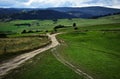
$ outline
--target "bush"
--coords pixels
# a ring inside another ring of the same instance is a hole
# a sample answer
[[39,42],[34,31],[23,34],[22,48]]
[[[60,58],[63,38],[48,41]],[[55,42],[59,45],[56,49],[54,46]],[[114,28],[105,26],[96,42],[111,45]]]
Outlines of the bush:
[[62,28],[66,27],[63,25],[57,25],[59,26],[55,26],[54,29]]
[[75,27],[74,30],[78,30],[78,27]]
[[76,23],[73,23],[73,27],[76,27]]
[[6,38],[8,36],[5,34],[0,34],[0,38]]
[[27,33],[27,31],[25,30],[23,30],[22,33]]
[[30,30],[26,33],[35,33],[31,30]]

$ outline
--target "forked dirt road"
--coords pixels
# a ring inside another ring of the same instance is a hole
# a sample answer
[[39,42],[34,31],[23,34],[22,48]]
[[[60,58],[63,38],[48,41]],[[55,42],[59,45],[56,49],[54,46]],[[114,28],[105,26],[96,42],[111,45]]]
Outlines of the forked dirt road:
[[8,61],[1,64],[0,65],[0,77],[6,74],[11,70],[16,68],[20,66],[19,65],[23,63],[29,59],[35,56],[40,53],[55,47],[60,44],[57,42],[59,41],[57,41],[55,36],[60,33],[56,33],[58,34],[51,34],[53,35],[47,34],[49,38],[50,40],[51,38],[52,43],[49,45],[45,47],[38,49],[34,51],[23,54],[16,57],[12,59],[11,59]]
[[93,79],[93,77],[92,77],[86,73],[82,71],[75,66],[70,63],[68,62],[70,61],[66,61],[63,57],[62,59],[62,56],[57,52],[55,47],[61,44],[57,41],[57,40],[55,36],[61,33],[56,33],[58,34],[51,34],[53,35],[47,34],[49,36],[49,40],[50,38],[52,42],[51,44],[47,46],[36,50],[31,52],[20,55],[2,64],[0,64],[0,78],[4,75],[6,74],[11,70],[16,68],[20,66],[20,64],[24,63],[24,62],[33,57],[40,53],[50,49],[53,48],[55,49],[52,49],[53,54],[56,58],[56,59],[65,65],[70,68],[75,72],[80,75],[85,77],[87,79]]

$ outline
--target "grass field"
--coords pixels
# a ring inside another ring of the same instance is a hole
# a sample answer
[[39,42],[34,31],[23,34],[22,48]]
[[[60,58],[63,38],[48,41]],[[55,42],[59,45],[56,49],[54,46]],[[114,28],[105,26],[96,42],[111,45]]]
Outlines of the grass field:
[[62,64],[63,63],[58,62],[55,57],[54,57],[50,51],[46,51],[48,52],[44,52],[33,58],[28,61],[21,67],[15,70],[10,72],[10,74],[9,74],[2,79],[85,79],[83,78],[82,77],[78,75],[70,69]]
[[[68,26],[72,26],[73,23],[76,23],[78,27],[92,26],[94,25],[109,24],[118,23],[120,22],[120,18],[116,18],[119,17],[119,15],[116,16],[97,19],[75,19],[75,18],[71,20],[67,19],[58,19],[58,21],[56,23],[52,20],[16,20],[8,22],[0,22],[0,30],[1,32],[6,31],[11,31],[15,33],[20,33],[24,30],[28,30],[27,31],[31,30],[35,31],[38,30],[44,32],[47,30],[51,31],[51,29],[52,31],[54,26],[55,28],[55,26],[60,24],[63,25]],[[26,26],[15,26],[15,24],[25,24],[23,23],[28,23],[32,25],[30,27]],[[36,25],[36,23],[39,23],[39,25]],[[116,17],[114,18],[112,17]]]
[[80,27],[79,30],[120,30],[120,23],[115,23],[111,24],[106,24],[96,25],[83,27]]
[[83,32],[85,33],[79,32],[70,32],[65,34],[59,35],[58,39],[59,38],[65,41],[61,47],[59,47],[58,51],[62,51],[60,53],[65,59],[70,61],[72,63],[76,65],[82,70],[86,72],[92,76],[96,79],[119,79],[120,77],[120,52],[120,36],[120,31],[114,32],[104,32],[104,33],[101,31],[91,31],[89,32]]
[[[120,77],[120,49],[120,20],[119,15],[114,15],[116,16],[110,16],[97,19],[75,19],[75,18],[71,20],[67,19],[59,19],[56,24],[55,22],[51,20],[18,20],[7,22],[0,22],[0,32],[3,31],[11,31],[16,33],[18,34],[9,35],[10,38],[0,38],[0,47],[1,45],[0,52],[4,53],[3,49],[8,45],[7,47],[10,52],[13,52],[21,50],[24,47],[26,50],[25,46],[27,46],[27,49],[33,48],[42,44],[47,43],[45,42],[49,40],[46,40],[35,37],[31,39],[30,37],[25,37],[19,38],[19,36],[23,36],[37,34],[35,33],[23,34],[19,34],[24,30],[31,30],[35,31],[37,30],[41,30],[42,32],[37,33],[40,34],[46,33],[44,31],[49,30],[53,30],[53,27],[60,24],[63,25],[67,26],[67,28],[59,29],[58,28],[58,32],[67,32],[64,34],[62,34],[58,36],[59,41],[61,42],[61,47],[60,45],[57,49],[61,56],[76,66],[83,71],[87,73],[96,79],[119,79]],[[44,52],[29,60],[19,68],[14,70],[10,72],[11,73],[7,75],[2,79],[85,79],[75,73],[70,69],[62,64],[62,63],[58,62],[56,58],[52,55],[50,51],[46,51],[48,52]],[[33,25],[29,27],[27,26],[22,26],[18,27],[13,25],[16,24],[21,24],[24,23],[29,23]],[[72,28],[73,23],[77,23],[78,30],[74,30],[73,26]],[[37,26],[36,23],[40,23]],[[15,44],[17,46],[12,46]],[[7,58],[9,55],[8,53]],[[41,39],[41,43],[40,42]]]
[[36,37],[38,36],[34,37],[28,37],[30,36],[26,37],[19,37],[21,36],[17,37],[5,38],[0,38],[0,61],[2,61],[2,60],[10,57],[15,54],[16,56],[16,54],[20,54],[31,50],[39,48],[48,44],[49,42],[50,44],[50,40],[46,37]]

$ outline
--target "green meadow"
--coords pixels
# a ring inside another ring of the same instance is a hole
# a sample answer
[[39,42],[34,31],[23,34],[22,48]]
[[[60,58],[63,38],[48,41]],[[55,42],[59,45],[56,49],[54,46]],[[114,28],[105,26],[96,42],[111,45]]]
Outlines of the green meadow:
[[[43,34],[47,33],[44,31],[48,30],[49,32],[53,31],[53,28],[58,25],[64,25],[65,27],[66,28],[61,28],[56,31],[59,32],[64,32],[64,33],[57,36],[57,38],[61,44],[61,45],[56,48],[58,52],[63,58],[71,63],[84,72],[88,74],[94,78],[95,79],[119,79],[120,77],[120,40],[120,15],[116,15],[112,16],[109,16],[96,19],[80,19],[76,18],[72,19],[58,19],[56,23],[52,20],[16,20],[8,22],[0,22],[0,32],[4,32],[11,31],[16,33],[12,35],[8,35],[9,38],[13,38],[22,36],[26,35]],[[72,70],[66,66],[61,63],[52,55],[51,50],[42,53],[29,60],[23,64],[18,68],[12,71],[7,75],[2,78],[4,79],[84,79],[83,77],[77,74]],[[38,30],[41,32],[35,33],[37,32],[32,33],[22,34],[20,33],[24,30],[28,31],[30,30],[34,31]],[[15,26],[15,24],[21,24],[23,23],[30,23],[31,25],[30,27],[26,26]],[[75,30],[73,26],[72,26],[74,22],[78,28],[78,29]],[[35,37],[34,42],[35,40],[38,44],[38,38]],[[29,39],[25,39],[29,41],[28,43],[31,44]],[[3,46],[2,42],[1,44],[0,46]],[[35,24],[38,23],[39,25]],[[4,39],[2,38],[0,38],[0,39]],[[41,43],[43,42],[42,40]]]
[[80,69],[94,77],[96,79],[119,79],[120,77],[120,52],[120,36],[120,31],[116,32],[110,32],[94,31],[90,31],[88,32],[72,32],[64,34],[58,36],[58,39],[60,39],[64,41],[62,45],[58,48],[58,51],[60,51],[60,53],[64,58],[80,68]]
[[[72,26],[73,23],[76,23],[78,27],[84,27],[98,25],[105,24],[109,24],[120,23],[120,19],[119,17],[120,15],[113,15],[115,16],[108,17],[97,19],[77,19],[79,18],[75,19],[77,18],[69,19],[58,19],[57,22],[55,22],[52,20],[15,20],[8,22],[0,22],[0,32],[6,31],[10,31],[16,33],[20,33],[24,30],[28,30],[27,31],[31,30],[35,31],[37,30],[45,32],[47,30],[51,31],[52,29],[53,31],[53,27],[57,26],[55,25],[60,25],[69,26],[67,27]],[[15,24],[25,24],[23,23],[28,23],[32,25],[30,26],[29,27],[24,25],[22,26],[15,26]],[[37,22],[38,24],[38,25],[36,24]]]

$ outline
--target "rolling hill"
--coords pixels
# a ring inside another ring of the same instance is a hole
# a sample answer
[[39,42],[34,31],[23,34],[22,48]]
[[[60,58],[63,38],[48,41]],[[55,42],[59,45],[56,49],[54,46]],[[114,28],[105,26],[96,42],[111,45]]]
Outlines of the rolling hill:
[[[17,13],[11,16],[12,19],[26,19],[24,20],[31,19],[43,19],[41,20],[46,19],[56,19],[69,18],[75,18],[75,16],[65,13],[52,10],[35,10],[31,11],[19,13]],[[17,17],[14,17],[15,16]]]
[[[62,12],[55,11],[53,10],[48,10],[36,9],[32,10],[34,9],[26,9],[28,10],[24,9],[18,9],[20,10],[16,9],[18,10],[14,9],[16,10],[11,9],[11,10],[7,10],[5,11],[7,12],[3,11],[1,12],[4,14],[0,14],[0,19],[7,18],[8,19],[9,18],[13,20],[16,19],[30,20],[33,19],[43,19],[41,20],[46,19],[57,19],[72,18],[76,18],[78,17]],[[10,15],[9,12],[9,11],[10,11]]]
[[77,7],[64,7],[48,8],[44,9],[40,8],[34,8],[36,9],[30,8],[0,8],[0,19],[13,19],[11,20],[18,19],[22,19],[26,20],[31,19],[57,19],[72,18],[88,18],[86,19],[91,18],[89,19],[97,18],[105,16],[120,14],[120,9],[107,8],[105,7],[93,6],[95,7],[81,7],[83,8]]
[[105,7],[93,6],[95,7],[84,7],[80,8],[76,7],[77,8],[73,7],[63,7],[53,8],[49,8],[49,9],[57,11],[64,12],[77,17],[82,18],[96,18],[110,15],[120,14],[120,9],[107,8]]

